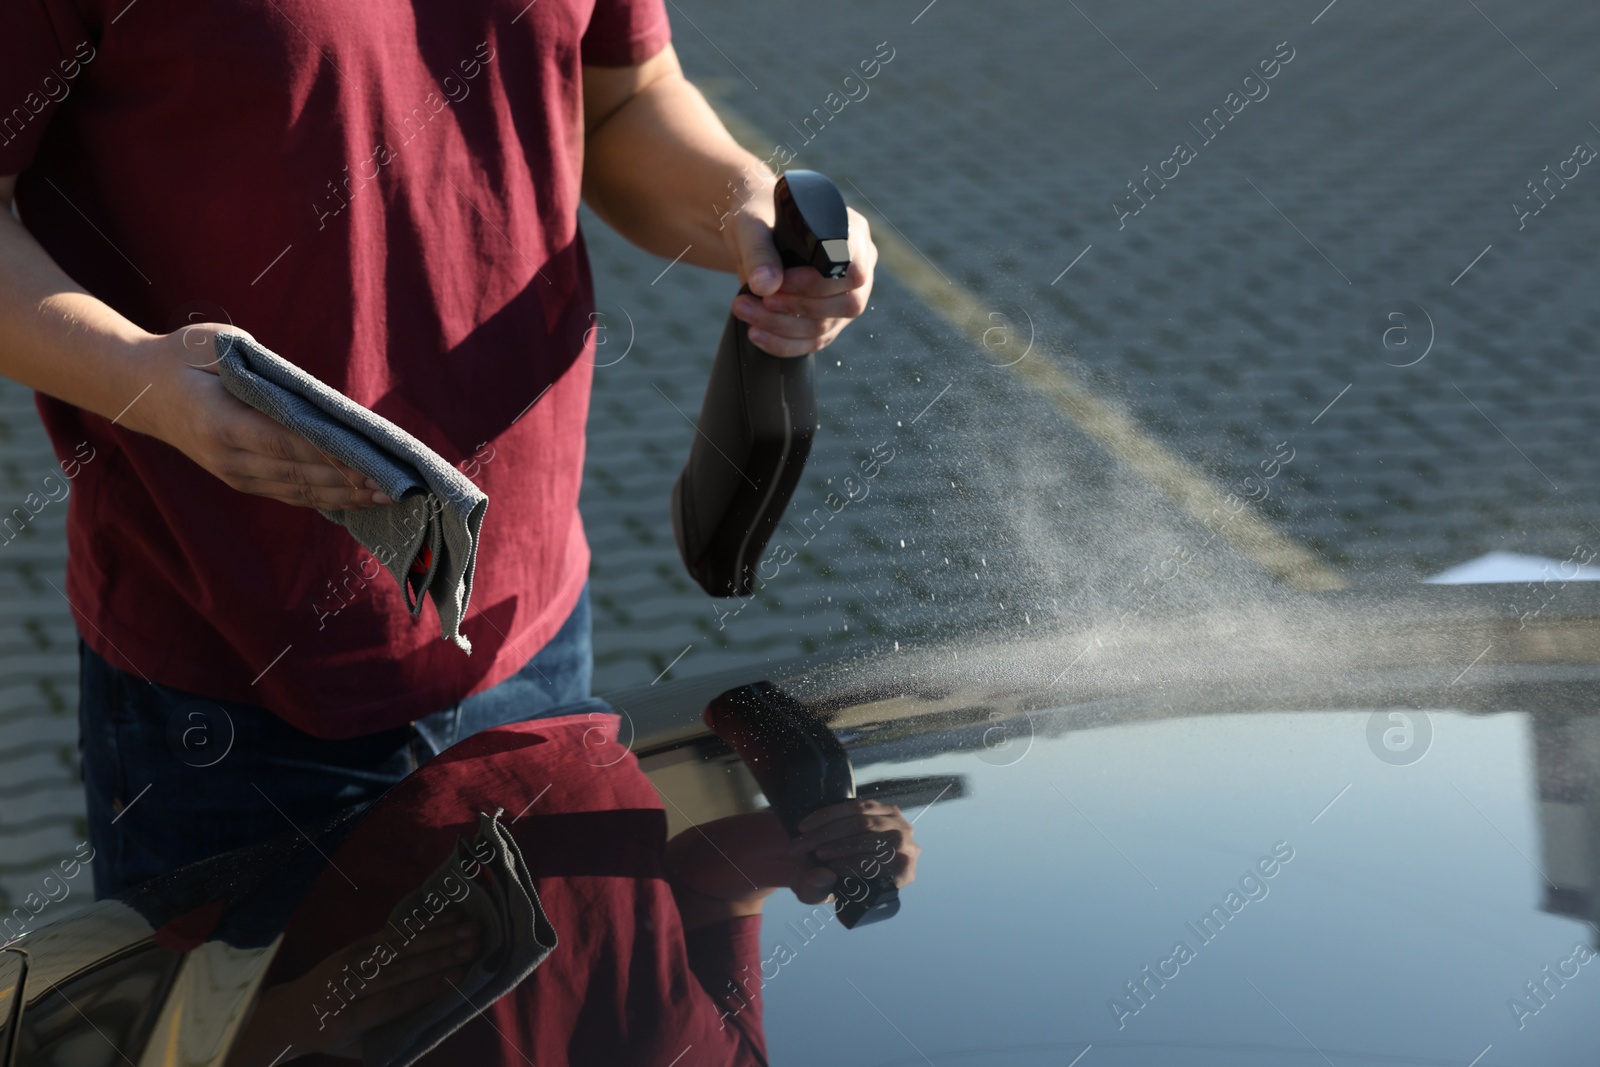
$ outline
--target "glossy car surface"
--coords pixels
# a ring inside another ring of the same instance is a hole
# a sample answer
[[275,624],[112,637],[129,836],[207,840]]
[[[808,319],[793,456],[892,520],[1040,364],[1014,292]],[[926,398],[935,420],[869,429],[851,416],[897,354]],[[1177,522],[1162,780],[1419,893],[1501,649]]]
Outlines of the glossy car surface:
[[[1537,615],[1507,613],[1491,589],[1430,589],[1405,600],[1328,596],[1097,631],[1029,631],[827,663],[793,663],[614,694],[620,734],[664,799],[671,832],[763,806],[750,772],[699,720],[708,699],[737,685],[768,678],[821,716],[850,753],[860,794],[899,804],[913,820],[922,861],[894,919],[850,930],[783,891],[766,902],[759,987],[771,1062],[783,1064],[1534,1064],[1593,1064],[1600,1003],[1600,717],[1600,599],[1576,583]],[[222,1063],[275,952],[272,924],[318,871],[308,840],[275,844],[270,863],[236,857],[189,872],[159,900],[110,901],[29,934],[0,955],[0,1022],[13,1064]],[[209,939],[194,941],[196,904],[253,878],[255,910],[215,921]],[[582,917],[551,915],[558,930]]]

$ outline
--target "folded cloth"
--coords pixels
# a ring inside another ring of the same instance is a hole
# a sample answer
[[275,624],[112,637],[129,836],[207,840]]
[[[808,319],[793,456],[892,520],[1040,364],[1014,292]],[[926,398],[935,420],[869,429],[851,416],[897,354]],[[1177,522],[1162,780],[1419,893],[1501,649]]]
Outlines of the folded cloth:
[[480,812],[478,834],[471,844],[459,837],[453,854],[428,878],[399,902],[390,916],[390,928],[413,938],[453,899],[464,911],[463,919],[477,927],[479,953],[455,989],[362,1035],[363,1067],[407,1067],[523,981],[557,947],[557,936],[545,913],[517,844],[499,820],[502,810],[492,815]]
[[420,614],[424,592],[432,597],[440,618],[443,636],[470,654],[471,643],[460,631],[470,598],[481,524],[489,499],[463,473],[403,429],[353,401],[247,337],[222,332],[216,336],[217,366],[225,388],[234,396],[306,438],[321,451],[367,476],[396,503],[360,510],[320,510],[323,516],[344,526],[398,581],[412,617]]

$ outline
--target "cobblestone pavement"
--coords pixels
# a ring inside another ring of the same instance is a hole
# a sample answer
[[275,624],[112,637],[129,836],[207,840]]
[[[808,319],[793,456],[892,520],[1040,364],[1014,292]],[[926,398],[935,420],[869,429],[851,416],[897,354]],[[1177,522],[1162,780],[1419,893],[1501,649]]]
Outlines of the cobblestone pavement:
[[[66,501],[47,503],[12,540],[0,542],[0,905],[15,905],[36,888],[46,869],[84,838],[83,803],[76,776],[77,640],[67,603],[57,590],[64,587]],[[8,514],[32,493],[60,495],[61,473],[34,408],[32,392],[0,378],[0,488]],[[42,480],[53,473],[57,480],[41,491]]]
[[[1598,543],[1591,433],[1600,416],[1592,351],[1600,321],[1592,294],[1600,173],[1570,160],[1579,141],[1600,146],[1592,50],[1600,9],[1572,4],[1324,2],[1274,4],[1015,0],[768,3],[674,0],[675,41],[690,73],[721,107],[835,180],[994,324],[976,345],[904,278],[882,277],[871,314],[817,360],[824,426],[781,539],[798,555],[747,604],[711,602],[694,588],[677,561],[665,510],[734,287],[729,278],[648,258],[585,216],[603,314],[583,506],[594,554],[598,691],[827,649],[892,654],[948,632],[1269,601],[1274,585],[1257,564],[1205,529],[1004,364],[1047,359],[1131,415],[1143,433],[1228,491],[1267,498],[1252,508],[1354,585],[1407,582],[1496,548],[1566,558],[1578,542]],[[82,834],[72,767],[73,638],[60,585],[62,509],[54,505],[1,553],[0,892],[14,893]],[[53,463],[23,389],[0,386],[0,486],[20,499]],[[841,506],[827,494],[871,471],[869,495]]]
[[[779,3],[752,7],[719,0],[681,0],[675,32],[687,69],[717,102],[824,172],[1019,335],[1033,327],[1034,357],[1054,360],[1133,415],[1146,432],[1235,492],[1286,446],[1295,456],[1258,510],[1354,583],[1407,582],[1496,548],[1566,558],[1580,542],[1595,542],[1596,469],[1585,443],[1600,414],[1592,351],[1600,319],[1586,265],[1600,231],[1600,175],[1570,160],[1579,141],[1600,147],[1595,79],[1581,44],[1600,28],[1600,10],[1577,5],[1140,3]],[[851,514],[847,546],[820,549],[814,570],[784,578],[783,613],[725,641],[732,656],[791,649],[870,629],[877,589],[909,602],[919,555],[894,557],[900,539],[986,559],[990,592],[1008,584],[1025,613],[1041,598],[1090,614],[1125,612],[1128,580],[1190,535],[1055,412],[1031,408],[988,367],[1007,355],[951,339],[927,308],[889,280],[872,315],[830,352],[823,388],[833,442],[866,441],[889,409],[917,411],[944,383],[955,383],[879,507]],[[617,683],[647,681],[698,636],[674,673],[711,667],[707,608],[687,600],[665,534],[648,583],[614,569],[611,515],[659,532],[665,489],[687,443],[688,427],[642,388],[638,375],[684,376],[677,404],[692,413],[727,284],[677,268],[650,288],[692,335],[640,321],[638,343],[655,361],[601,371],[585,506],[599,549],[595,585],[603,603],[602,678]],[[606,427],[624,406],[665,450],[658,470],[631,495],[608,490],[600,472],[614,468]],[[621,269],[632,255],[596,234],[605,298],[625,304],[660,268]],[[1230,557],[1194,597],[1242,595],[1254,572]],[[933,571],[921,596],[970,601],[969,590]],[[1540,206],[1525,183],[1578,169],[1540,188],[1549,205],[1521,220],[1509,205]],[[866,82],[858,64],[892,54]],[[628,628],[620,605],[657,628]],[[989,621],[968,602],[961,625]],[[1275,77],[1243,81],[1264,60]]]

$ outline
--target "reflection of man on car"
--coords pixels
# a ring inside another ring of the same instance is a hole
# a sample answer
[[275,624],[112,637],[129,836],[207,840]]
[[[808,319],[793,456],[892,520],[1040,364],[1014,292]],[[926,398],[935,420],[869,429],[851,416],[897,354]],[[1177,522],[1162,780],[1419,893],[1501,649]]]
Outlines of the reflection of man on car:
[[[616,719],[604,718],[611,755],[595,758],[593,714],[581,713],[498,728],[457,744],[395,788],[352,830],[296,911],[230,1064],[245,1067],[311,1055],[364,1056],[363,1041],[432,1012],[458,1011],[466,1021],[420,1061],[430,1063],[669,1064],[691,1047],[693,1064],[766,1063],[759,992],[761,907],[768,894],[787,886],[808,904],[825,902],[847,874],[891,873],[901,886],[913,880],[918,849],[900,809],[873,801],[849,801],[816,812],[793,842],[770,811],[736,815],[686,830],[668,842],[662,800],[631,756],[615,744]],[[511,853],[520,853],[540,916],[548,918],[547,946],[532,945],[536,966],[511,992],[492,1003],[465,993],[472,968],[530,946],[506,944],[466,917],[498,891]]]

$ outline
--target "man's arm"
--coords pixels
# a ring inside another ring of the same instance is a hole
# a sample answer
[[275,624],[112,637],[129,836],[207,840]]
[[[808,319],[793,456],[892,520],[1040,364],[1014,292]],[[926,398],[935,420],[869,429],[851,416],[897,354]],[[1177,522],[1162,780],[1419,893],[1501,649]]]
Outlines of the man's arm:
[[851,210],[851,270],[844,279],[823,279],[808,267],[783,271],[769,232],[775,217],[771,191],[775,180],[761,161],[736,143],[696,88],[686,80],[671,46],[636,67],[584,67],[585,150],[584,197],[594,211],[633,243],[658,255],[737,274],[757,296],[736,299],[733,313],[751,325],[751,341],[775,355],[800,355],[826,346],[867,306],[877,254],[862,216]]
[[11,212],[17,176],[0,176],[0,375],[173,445],[235,489],[293,504],[342,509],[367,507],[388,499],[370,489],[362,475],[322,455],[310,443],[230,396],[212,370],[211,337],[228,326],[202,324],[166,335],[148,333],[72,281]]
[[0,308],[0,374],[109,418],[116,416],[149,382],[150,335],[92,296],[66,276],[11,213],[17,177],[0,177]]

